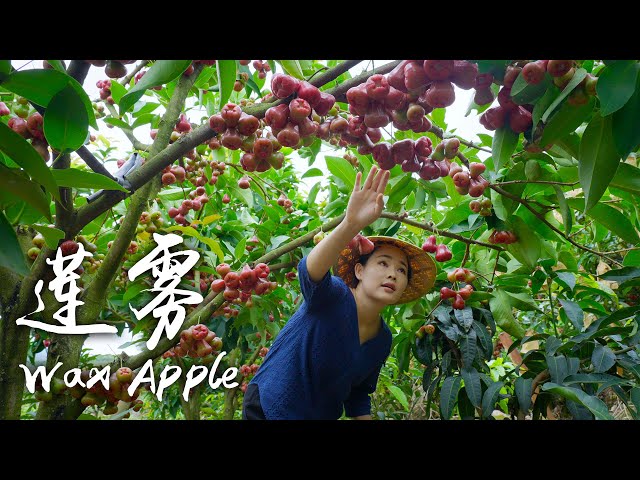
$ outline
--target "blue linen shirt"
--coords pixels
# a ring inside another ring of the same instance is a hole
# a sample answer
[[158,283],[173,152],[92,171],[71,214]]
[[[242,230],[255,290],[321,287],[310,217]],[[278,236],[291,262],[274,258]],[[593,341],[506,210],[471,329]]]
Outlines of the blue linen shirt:
[[378,335],[360,345],[357,311],[355,299],[350,289],[340,277],[327,273],[319,283],[312,281],[309,276],[305,257],[298,263],[298,276],[304,301],[279,333],[257,373],[250,383],[258,385],[261,405],[267,419],[339,419],[344,411],[350,417],[370,414],[370,393],[374,393],[380,371],[390,352],[392,340],[391,332],[383,319]]

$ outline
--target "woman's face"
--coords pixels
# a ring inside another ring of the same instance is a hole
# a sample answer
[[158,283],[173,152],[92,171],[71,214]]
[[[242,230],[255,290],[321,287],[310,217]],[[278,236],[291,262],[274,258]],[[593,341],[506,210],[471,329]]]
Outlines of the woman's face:
[[406,255],[403,251],[396,247],[388,245],[383,245],[375,250],[364,267],[358,262],[355,267],[355,274],[359,281],[357,288],[363,289],[365,294],[373,299],[385,304],[394,304],[399,300],[406,288],[408,283],[408,260]]

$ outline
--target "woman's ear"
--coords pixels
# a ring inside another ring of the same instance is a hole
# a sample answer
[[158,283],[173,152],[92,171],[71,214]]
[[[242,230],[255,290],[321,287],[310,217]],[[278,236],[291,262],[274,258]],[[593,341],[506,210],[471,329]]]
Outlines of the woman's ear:
[[360,281],[362,280],[362,271],[364,267],[363,266],[361,263],[356,263],[354,267],[354,270],[356,278]]

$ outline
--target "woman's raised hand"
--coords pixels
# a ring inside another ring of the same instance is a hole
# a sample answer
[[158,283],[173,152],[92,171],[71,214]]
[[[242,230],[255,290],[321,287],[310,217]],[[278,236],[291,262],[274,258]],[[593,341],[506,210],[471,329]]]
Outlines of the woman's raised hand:
[[355,185],[347,206],[345,220],[346,223],[355,227],[360,230],[369,225],[379,218],[384,207],[383,193],[389,180],[390,172],[387,170],[382,170],[374,165],[371,169],[367,178],[361,189],[361,181],[362,173],[358,172],[356,176]]

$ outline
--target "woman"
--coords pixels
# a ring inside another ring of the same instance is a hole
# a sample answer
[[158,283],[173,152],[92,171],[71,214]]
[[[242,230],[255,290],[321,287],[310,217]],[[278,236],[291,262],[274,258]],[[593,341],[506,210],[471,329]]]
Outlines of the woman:
[[[370,237],[375,249],[367,255],[360,255],[359,248],[344,248],[360,231],[380,217],[384,206],[383,193],[389,179],[389,172],[373,166],[361,189],[361,172],[357,173],[354,189],[349,200],[344,220],[334,231],[315,246],[310,253],[299,262],[298,275],[304,301],[279,334],[257,373],[248,386],[244,398],[243,419],[338,419],[343,414],[358,419],[371,419],[369,394],[374,393],[381,368],[390,352],[392,339],[390,330],[379,314],[385,306],[414,300],[425,294],[434,284],[435,266],[431,257],[419,248],[399,240],[387,237]],[[337,261],[338,276],[332,276],[328,270]]]

